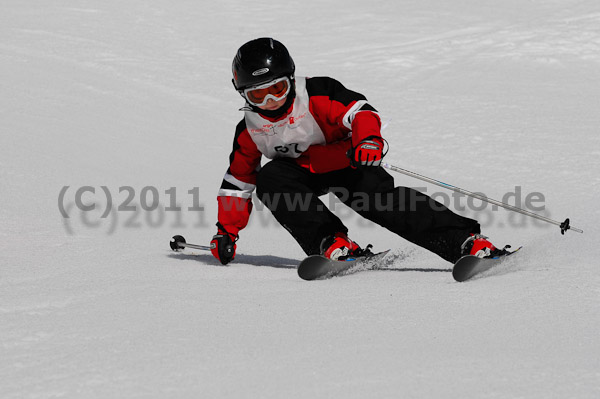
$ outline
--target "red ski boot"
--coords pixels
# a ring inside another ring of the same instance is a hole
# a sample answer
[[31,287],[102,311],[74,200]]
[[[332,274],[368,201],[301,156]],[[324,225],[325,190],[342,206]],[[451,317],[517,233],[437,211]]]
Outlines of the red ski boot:
[[366,251],[363,251],[360,246],[348,238],[346,234],[340,232],[332,236],[325,238],[321,244],[321,254],[326,257],[332,260],[343,260],[349,256],[359,256],[364,255]]
[[461,246],[462,255],[471,255],[483,258],[484,257],[489,257],[496,254],[500,251],[486,238],[489,238],[480,234],[473,234],[467,238]]

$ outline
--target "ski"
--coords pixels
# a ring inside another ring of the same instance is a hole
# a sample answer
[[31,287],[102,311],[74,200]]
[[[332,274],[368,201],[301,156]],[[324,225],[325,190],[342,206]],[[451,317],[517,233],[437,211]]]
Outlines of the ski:
[[506,254],[491,258],[482,258],[471,255],[467,255],[460,258],[454,265],[452,272],[453,276],[456,281],[461,282],[471,279],[473,277],[491,269],[497,266],[501,263],[508,257],[519,251],[523,247],[520,247],[514,251],[506,253]]
[[299,265],[297,270],[299,277],[305,280],[313,280],[330,278],[335,276],[347,274],[367,268],[373,265],[382,259],[389,251],[389,250],[375,254],[348,259],[343,261],[333,260],[320,255],[311,255],[304,259]]

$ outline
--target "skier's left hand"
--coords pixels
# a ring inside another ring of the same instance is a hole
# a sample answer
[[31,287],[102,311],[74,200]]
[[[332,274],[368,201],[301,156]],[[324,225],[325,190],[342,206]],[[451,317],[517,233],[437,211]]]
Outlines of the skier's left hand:
[[372,136],[363,140],[355,147],[351,150],[350,154],[351,166],[354,168],[369,166],[379,167],[382,159],[385,154],[383,153],[384,145],[384,141],[379,137]]
[[225,265],[234,259],[236,250],[236,243],[238,236],[228,233],[226,229],[219,223],[217,223],[218,229],[217,234],[213,236],[212,240],[210,244],[211,252],[215,258],[219,260],[223,265]]

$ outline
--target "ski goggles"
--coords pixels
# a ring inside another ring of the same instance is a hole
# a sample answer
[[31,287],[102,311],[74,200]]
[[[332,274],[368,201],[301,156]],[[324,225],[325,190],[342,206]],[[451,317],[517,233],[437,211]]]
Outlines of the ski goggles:
[[264,106],[270,98],[276,101],[283,99],[289,94],[291,86],[290,78],[286,77],[282,77],[260,85],[244,89],[243,94],[246,100],[251,104],[255,106]]

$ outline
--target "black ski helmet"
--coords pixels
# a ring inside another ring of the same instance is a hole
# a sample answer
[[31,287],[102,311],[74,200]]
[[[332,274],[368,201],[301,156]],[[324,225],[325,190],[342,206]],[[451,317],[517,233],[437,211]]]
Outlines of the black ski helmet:
[[268,82],[281,77],[286,76],[293,80],[295,69],[294,62],[285,46],[280,42],[271,38],[260,38],[248,42],[241,46],[237,52],[232,64],[233,79],[232,80],[234,87],[239,91],[249,87]]

